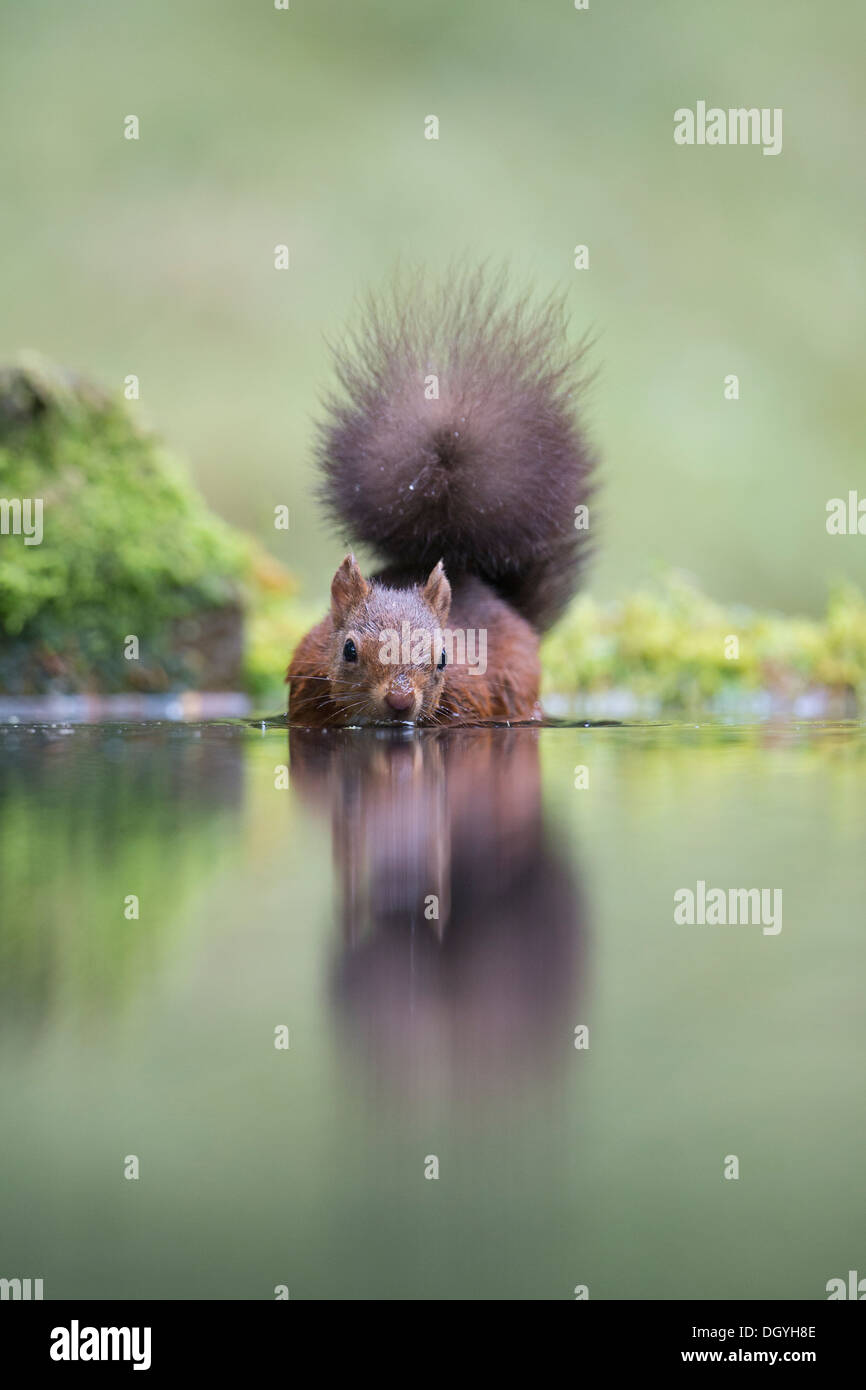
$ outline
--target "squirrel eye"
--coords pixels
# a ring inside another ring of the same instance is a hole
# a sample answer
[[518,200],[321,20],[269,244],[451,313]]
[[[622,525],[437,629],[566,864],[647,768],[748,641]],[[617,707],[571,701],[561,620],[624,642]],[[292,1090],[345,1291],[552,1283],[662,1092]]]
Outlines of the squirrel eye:
[[348,639],[344,644],[343,653],[343,659],[347,662],[356,662],[358,658],[357,649],[352,639]]
[[437,667],[438,670],[444,670],[446,663],[446,653],[443,648]]

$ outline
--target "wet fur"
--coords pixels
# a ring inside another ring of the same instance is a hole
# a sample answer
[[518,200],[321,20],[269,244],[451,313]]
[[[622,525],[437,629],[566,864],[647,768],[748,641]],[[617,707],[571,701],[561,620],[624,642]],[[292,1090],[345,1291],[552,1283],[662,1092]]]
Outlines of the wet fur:
[[[538,637],[555,621],[574,593],[587,549],[586,532],[574,529],[575,508],[591,497],[594,460],[575,410],[581,351],[567,345],[562,301],[506,300],[504,279],[477,271],[430,287],[420,278],[398,280],[386,297],[368,300],[360,324],[335,352],[338,389],[330,398],[318,440],[322,501],[342,530],[374,550],[385,567],[369,581],[349,555],[333,577],[331,611],[299,644],[288,672],[291,723],[316,727],[401,720],[388,699],[411,700],[407,722],[447,724],[540,719]],[[439,672],[434,662],[383,663],[380,658],[383,629],[435,631],[447,623],[449,628],[487,632],[486,673],[456,663]],[[346,663],[342,654],[348,637],[358,648],[358,662]],[[437,376],[439,399],[427,400],[424,383]]]
[[[595,458],[578,417],[578,392],[585,383],[582,347],[568,344],[563,298],[555,296],[536,305],[527,293],[510,300],[504,273],[492,277],[479,270],[454,274],[431,286],[421,275],[398,277],[387,294],[367,300],[358,325],[334,352],[339,387],[327,401],[327,413],[318,435],[317,459],[323,480],[319,496],[345,538],[369,546],[386,566],[422,577],[441,559],[452,583],[466,575],[481,577],[540,632],[551,626],[573,596],[588,549],[586,532],[574,530],[574,508],[590,499]],[[439,400],[426,400],[424,384],[432,374],[438,377]]]
[[[291,687],[290,721],[308,727],[393,722],[377,694],[393,675],[393,668],[378,661],[381,631],[408,621],[416,628],[425,625],[434,632],[438,622],[415,590],[395,590],[374,582],[369,599],[339,622],[331,613],[307,634],[296,650],[289,672]],[[485,674],[472,673],[468,666],[453,664],[434,676],[427,666],[410,673],[419,694],[419,706],[412,723],[451,725],[465,723],[538,720],[540,716],[538,638],[532,628],[481,582],[470,578],[454,592],[448,627],[486,629],[489,665]],[[342,663],[338,656],[349,633],[363,642],[357,670]]]

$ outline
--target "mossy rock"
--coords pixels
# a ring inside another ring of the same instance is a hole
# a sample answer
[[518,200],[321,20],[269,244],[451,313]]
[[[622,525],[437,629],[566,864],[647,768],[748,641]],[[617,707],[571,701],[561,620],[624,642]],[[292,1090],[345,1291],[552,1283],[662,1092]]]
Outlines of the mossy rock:
[[[42,499],[42,543],[27,545],[22,535],[0,533],[0,693],[162,691],[182,688],[238,690],[243,683],[243,624],[245,591],[255,560],[253,544],[209,511],[175,460],[134,419],[127,405],[83,380],[34,358],[0,372],[0,499]],[[135,649],[128,638],[138,638],[138,660],[124,654]]]
[[723,696],[759,690],[789,700],[821,690],[843,697],[850,709],[866,707],[866,597],[853,585],[837,585],[830,593],[825,617],[818,620],[719,604],[702,593],[694,583],[673,571],[656,585],[602,606],[588,596],[579,597],[542,645],[545,693],[560,696],[627,690],[654,703],[661,710],[696,713]]

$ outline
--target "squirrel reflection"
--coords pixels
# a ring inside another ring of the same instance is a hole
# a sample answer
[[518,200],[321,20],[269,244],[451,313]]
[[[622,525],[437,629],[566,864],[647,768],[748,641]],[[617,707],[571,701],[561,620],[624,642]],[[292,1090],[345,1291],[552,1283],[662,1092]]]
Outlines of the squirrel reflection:
[[529,727],[416,731],[290,730],[290,763],[294,790],[313,809],[330,812],[342,940],[333,975],[334,998],[355,1047],[365,1049],[378,1074],[400,1072],[418,1084],[447,1075],[457,1083],[512,1086],[519,1072],[536,1070],[541,1055],[567,1060],[574,1024],[583,925],[576,885],[561,852],[550,838],[542,809],[537,730]]

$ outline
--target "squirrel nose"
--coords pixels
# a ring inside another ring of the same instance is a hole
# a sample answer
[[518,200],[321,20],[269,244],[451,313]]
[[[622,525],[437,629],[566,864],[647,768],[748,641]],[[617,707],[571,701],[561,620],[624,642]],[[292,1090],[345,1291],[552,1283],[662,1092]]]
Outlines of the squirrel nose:
[[398,711],[408,709],[410,705],[414,705],[416,699],[410,691],[400,691],[400,688],[395,691],[389,691],[385,696],[385,703]]
[[391,687],[386,693],[385,700],[388,706],[396,712],[402,712],[414,705],[415,699],[414,693],[410,689],[399,686]]

